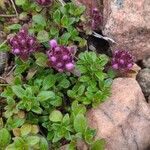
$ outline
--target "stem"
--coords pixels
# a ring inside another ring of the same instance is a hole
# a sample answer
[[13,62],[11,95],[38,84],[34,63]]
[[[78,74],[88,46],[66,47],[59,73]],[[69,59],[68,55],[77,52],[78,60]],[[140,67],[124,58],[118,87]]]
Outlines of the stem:
[[8,76],[15,70],[16,66],[17,65],[13,66],[13,68],[7,73],[7,77]]
[[109,42],[110,40],[112,43],[116,43],[114,40],[108,37],[105,37],[93,31],[92,34],[94,36],[98,38],[104,39],[105,40]]
[[8,41],[6,40],[0,44],[0,48],[1,47]]
[[65,6],[65,2],[62,0],[57,0],[62,4],[60,5]]
[[0,84],[0,86],[8,86],[10,84]]
[[0,14],[0,17],[16,17],[16,14],[10,15]]
[[17,18],[19,16],[14,2],[13,0],[10,0],[15,11]]
[[5,81],[5,78],[4,78],[0,76],[0,79]]

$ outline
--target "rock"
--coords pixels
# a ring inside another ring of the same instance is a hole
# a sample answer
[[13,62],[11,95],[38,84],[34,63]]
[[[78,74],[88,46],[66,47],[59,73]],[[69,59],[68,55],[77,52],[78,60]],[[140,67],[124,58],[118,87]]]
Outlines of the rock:
[[148,102],[150,105],[150,95],[148,98]]
[[0,52],[0,74],[2,74],[4,72],[5,66],[7,59],[7,53],[3,52]]
[[145,95],[146,96],[150,96],[150,69],[146,68],[144,69],[143,69],[139,72],[137,76],[137,80],[139,83],[141,87],[143,92]]
[[149,68],[150,70],[150,56],[146,58],[142,61],[142,63],[145,68]]
[[112,49],[120,49],[131,50],[135,56],[137,60],[139,60],[143,59],[149,55],[150,56],[150,5],[150,0],[104,0],[104,10],[103,15],[104,21],[103,34],[113,39],[118,43],[113,45],[112,44]]
[[[7,53],[3,52],[0,51],[0,74],[2,74],[5,68],[5,65],[7,61],[8,57]],[[4,35],[4,33],[0,31],[0,45],[3,41]]]
[[62,146],[58,149],[61,150],[67,150],[68,148],[68,144]]
[[129,78],[118,78],[114,80],[112,87],[112,94],[110,98],[105,102],[95,109],[91,109],[88,113],[87,115],[89,123],[90,126],[98,130],[97,131],[96,139],[103,138],[105,139],[107,143],[106,146],[106,150],[144,150],[150,146],[150,106],[147,104],[143,94],[140,87],[135,79]]

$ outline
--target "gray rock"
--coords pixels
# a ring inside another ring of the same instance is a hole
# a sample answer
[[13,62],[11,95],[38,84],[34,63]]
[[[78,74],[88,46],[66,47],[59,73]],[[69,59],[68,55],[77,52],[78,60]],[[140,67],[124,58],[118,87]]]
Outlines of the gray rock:
[[3,52],[0,52],[0,73],[1,75],[4,71],[7,60],[7,53]]
[[150,96],[150,69],[146,68],[144,69],[143,69],[139,72],[137,76],[137,80],[139,83],[141,87],[143,92],[145,95],[146,96]]
[[148,58],[143,59],[142,63],[144,64],[142,65],[146,68],[149,68],[150,70],[150,56],[146,57]]
[[[8,56],[6,52],[1,52],[0,50],[0,73],[1,75],[4,71],[6,63],[8,59]],[[0,44],[3,43],[5,35],[1,30],[0,33]]]

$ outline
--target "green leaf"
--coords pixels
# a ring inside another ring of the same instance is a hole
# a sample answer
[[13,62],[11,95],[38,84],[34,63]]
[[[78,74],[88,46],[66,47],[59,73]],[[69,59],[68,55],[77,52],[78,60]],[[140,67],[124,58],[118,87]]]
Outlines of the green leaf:
[[47,55],[41,52],[37,52],[39,53],[35,53],[36,63],[38,65],[41,67],[46,67],[47,66],[47,62],[48,60]]
[[77,67],[81,73],[87,73],[88,70],[86,66],[80,65],[77,64]]
[[6,52],[10,51],[10,49],[7,43],[6,42],[5,40],[3,43],[0,43],[0,52]]
[[32,109],[33,112],[39,114],[43,113],[42,112],[42,108],[39,106],[33,106]]
[[100,71],[99,71],[95,73],[96,77],[101,81],[103,81],[107,76],[107,74]]
[[4,125],[3,118],[0,118],[0,129],[2,129]]
[[68,90],[67,93],[67,94],[70,98],[74,98],[78,95],[75,94],[77,93],[72,90]]
[[26,136],[27,135],[31,132],[32,128],[32,125],[30,124],[25,124],[20,128],[21,134],[22,136]]
[[25,121],[25,119],[19,118],[16,116],[12,117],[11,117],[7,119],[6,125],[7,129],[12,130],[14,128],[15,128],[19,127],[23,125]]
[[80,77],[79,80],[81,82],[86,82],[90,81],[90,77],[85,75],[84,75]]
[[7,150],[22,150],[22,146],[25,150],[26,149],[28,148],[28,145],[26,145],[24,140],[22,139],[24,138],[19,137],[15,137],[14,139],[14,143],[10,144],[6,149]]
[[58,87],[63,87],[61,88],[67,89],[70,85],[70,84],[69,80],[65,79],[64,79],[60,81],[58,85]]
[[72,17],[70,18],[68,18],[69,24],[70,25],[74,24],[76,22],[76,18]]
[[49,75],[44,78],[43,85],[43,89],[46,90],[54,86],[56,82],[55,76],[51,74]]
[[79,89],[78,90],[78,95],[81,96],[83,95],[85,90],[85,86],[84,85],[80,85]]
[[61,121],[63,117],[62,113],[58,110],[53,110],[55,111],[52,111],[49,117],[50,121],[55,122],[60,122]]
[[83,135],[87,127],[87,122],[85,116],[83,114],[79,114],[75,117],[74,122],[74,128],[76,132],[81,132]]
[[11,139],[11,136],[7,129],[3,128],[1,129],[0,130],[0,147],[5,148],[3,147],[7,146],[7,143],[8,145]]
[[60,96],[56,96],[56,98],[50,101],[50,104],[53,106],[58,107],[62,105],[62,98]]
[[48,144],[47,140],[43,137],[40,138],[40,143],[39,144],[40,150],[48,150],[49,148],[48,149]]
[[82,15],[82,14],[86,9],[86,7],[84,6],[80,6],[75,10],[75,14],[73,15],[78,16]]
[[68,125],[70,123],[70,119],[69,114],[66,114],[63,118],[62,123],[66,125]]
[[55,35],[59,34],[59,29],[55,27],[52,26],[50,30],[50,34],[54,36],[57,36]]
[[37,37],[37,38],[39,41],[41,43],[49,41],[49,35],[47,31],[43,30],[42,30],[38,32]]
[[17,30],[21,29],[22,26],[19,24],[13,24],[7,27],[9,28],[7,29],[12,30]]
[[94,137],[96,133],[96,131],[92,129],[88,128],[87,128],[85,132],[84,138],[85,138],[86,143],[91,144],[92,144]]
[[61,19],[61,25],[66,28],[69,26],[69,20],[67,16],[65,14]]
[[67,150],[76,150],[76,142],[72,141],[74,142],[70,142],[67,148]]
[[40,138],[37,136],[28,136],[27,139],[27,143],[31,146],[33,146],[37,144],[38,142],[39,144]]
[[103,54],[99,56],[99,64],[100,62],[101,66],[105,66],[108,62],[109,61],[108,56],[107,56]]
[[71,37],[70,33],[65,33],[61,36],[60,43],[63,45],[67,45],[68,43],[69,38]]
[[14,72],[15,75],[20,75],[20,74],[25,72],[28,68],[30,65],[30,61],[24,62],[18,58],[15,60],[16,66],[16,68]]
[[61,20],[61,14],[60,10],[57,9],[54,13],[53,16],[54,22],[57,22],[55,23],[60,24]]
[[98,140],[94,142],[91,147],[91,150],[104,150],[105,148],[105,143],[107,143],[103,140]]
[[77,116],[78,114],[82,114],[82,115],[86,113],[86,107],[84,105],[80,104],[78,104],[78,101],[74,101],[72,104],[71,108],[72,110],[72,114],[73,112],[74,116]]
[[25,4],[26,0],[15,0],[15,2],[17,6],[21,6]]
[[38,95],[37,97],[38,101],[42,101],[40,102],[45,101],[49,99],[55,99],[55,93],[52,91],[41,91]]
[[15,85],[11,87],[13,92],[14,92],[17,97],[22,98],[25,96],[25,90],[20,86],[22,85]]
[[46,21],[44,17],[40,14],[36,14],[38,15],[34,15],[32,19],[33,19],[33,22],[41,26],[45,27],[46,25]]

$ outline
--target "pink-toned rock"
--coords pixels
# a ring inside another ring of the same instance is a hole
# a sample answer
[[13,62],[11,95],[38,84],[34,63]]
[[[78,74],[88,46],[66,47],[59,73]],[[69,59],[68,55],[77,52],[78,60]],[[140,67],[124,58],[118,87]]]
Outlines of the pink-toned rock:
[[104,138],[107,141],[106,150],[144,150],[150,146],[150,106],[147,104],[140,87],[135,79],[129,78],[118,78],[114,80],[112,87],[112,94],[110,98],[105,102],[98,107],[98,108],[90,110],[87,115],[90,126],[98,130],[97,131],[96,139],[100,138]]
[[114,45],[113,44],[112,49],[124,49],[131,50],[136,57],[137,61],[138,60],[142,59],[150,55],[150,0],[104,0],[104,11],[103,15],[104,21],[104,32],[103,30],[104,35],[108,36],[114,39],[114,40],[118,43]]

